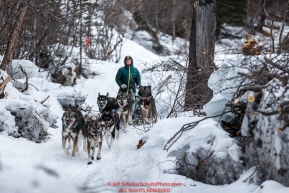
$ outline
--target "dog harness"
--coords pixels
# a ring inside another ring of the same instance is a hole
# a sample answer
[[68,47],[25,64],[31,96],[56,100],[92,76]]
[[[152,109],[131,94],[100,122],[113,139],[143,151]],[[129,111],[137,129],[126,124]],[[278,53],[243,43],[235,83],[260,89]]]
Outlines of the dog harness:
[[149,98],[145,100],[142,99],[145,110],[147,107],[148,106],[150,105],[150,101],[148,100]]

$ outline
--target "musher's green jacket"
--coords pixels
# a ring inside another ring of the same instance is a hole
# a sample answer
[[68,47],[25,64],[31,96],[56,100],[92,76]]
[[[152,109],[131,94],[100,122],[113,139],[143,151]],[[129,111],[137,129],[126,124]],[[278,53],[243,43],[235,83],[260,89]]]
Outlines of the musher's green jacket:
[[[141,79],[140,74],[138,70],[138,69],[133,66],[133,61],[132,64],[129,66],[125,65],[125,66],[120,68],[118,71],[115,79],[120,88],[121,91],[124,92],[128,92],[131,88],[133,92],[135,95],[136,93],[136,85],[139,86],[141,85]],[[127,88],[123,89],[120,86],[123,84],[127,85]]]

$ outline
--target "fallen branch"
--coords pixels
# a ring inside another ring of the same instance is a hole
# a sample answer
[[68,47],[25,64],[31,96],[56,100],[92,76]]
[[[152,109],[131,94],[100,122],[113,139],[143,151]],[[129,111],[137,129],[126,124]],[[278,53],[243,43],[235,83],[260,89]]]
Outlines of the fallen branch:
[[32,86],[38,91],[40,90],[35,86],[29,83],[28,85]]
[[45,98],[47,99],[45,99],[39,103],[43,104],[50,96],[50,95]]
[[0,86],[0,90],[2,90],[7,84],[11,79],[11,76],[7,75],[9,76],[2,82]]
[[265,116],[269,116],[279,114],[289,114],[289,110],[288,108],[286,109],[283,108],[286,106],[288,107],[289,103],[289,101],[285,101],[283,102],[282,102],[279,106],[277,110],[269,111],[271,112],[260,111],[256,110],[258,111],[248,111],[248,112],[257,114],[261,114]]
[[[257,60],[261,62],[262,62],[263,65],[265,65],[269,64],[274,67],[284,72],[289,73],[289,71],[286,66],[282,66],[276,62],[273,62],[272,59],[270,59],[266,57],[264,57],[265,62],[264,62],[259,59]],[[273,58],[274,60],[277,56]]]
[[19,66],[19,67],[23,74],[25,75],[26,79],[25,85],[26,85],[24,89],[19,88],[20,90],[20,92],[24,92],[28,90],[28,76],[24,68],[20,65]]
[[283,77],[275,73],[269,73],[267,70],[261,69],[260,70],[252,72],[252,74],[249,74],[251,75],[245,73],[239,72],[237,73],[240,75],[250,79],[260,79],[260,77],[266,77],[271,79],[275,78],[279,80],[284,84],[282,85],[287,85],[288,79],[288,77]]
[[173,62],[178,66],[180,70],[185,71],[186,69],[186,67],[185,67],[178,62],[172,59]]
[[244,87],[239,90],[236,91],[238,92],[234,97],[234,99],[237,99],[241,97],[244,93],[248,91],[259,92],[263,89],[267,87],[268,86],[247,86],[245,87]]
[[266,164],[266,162],[263,163],[257,166],[256,167],[252,174],[247,178],[244,180],[242,181],[245,182],[255,174],[261,167],[262,166]]
[[260,167],[259,165],[257,166],[256,166],[255,170],[253,172],[249,177],[242,181],[245,182],[255,174],[256,172]]
[[[7,97],[6,96],[4,90],[5,92],[6,85],[2,87],[4,88],[2,89],[0,89],[1,93],[0,91],[0,99]],[[2,81],[4,82],[5,81],[3,77],[1,77]],[[3,84],[3,83],[2,82],[2,84]],[[2,86],[2,85],[1,84],[1,86]]]
[[200,160],[197,166],[197,168],[201,167],[198,165],[200,165],[206,160],[211,157],[214,153],[215,152],[211,152],[210,155],[209,155],[205,158]]
[[[163,150],[167,150],[168,151],[171,146],[180,138],[183,132],[194,128],[197,124],[207,119],[216,117],[221,116],[227,113],[231,113],[231,111],[226,111],[220,114],[208,117],[206,117],[198,121],[193,122],[183,125],[181,129],[174,134],[166,143]],[[173,141],[172,143],[170,142]]]

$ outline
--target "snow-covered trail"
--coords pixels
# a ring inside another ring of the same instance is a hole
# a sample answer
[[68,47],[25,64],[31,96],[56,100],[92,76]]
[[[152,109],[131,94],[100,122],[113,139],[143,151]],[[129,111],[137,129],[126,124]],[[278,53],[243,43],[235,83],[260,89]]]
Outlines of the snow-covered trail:
[[[126,134],[122,130],[120,134],[120,139],[115,141],[113,148],[109,150],[105,141],[103,145],[103,150],[102,159],[100,162],[94,161],[91,166],[91,170],[85,179],[84,184],[85,186],[94,188],[101,192],[107,189],[112,189],[107,183],[117,182],[132,181],[134,177],[132,173],[126,169],[136,167],[139,165],[139,161],[146,161],[144,154],[140,154],[140,151],[136,149],[136,146],[140,137],[137,133],[135,129],[130,129]],[[139,156],[134,156],[137,154]]]
[[[92,165],[86,166],[86,170],[80,174],[76,174],[73,178],[79,182],[80,181],[87,187],[91,187],[94,189],[101,189],[101,193],[106,190],[111,191],[117,187],[111,187],[107,185],[109,182],[126,181],[133,180],[134,175],[126,170],[126,168],[138,167],[140,161],[150,162],[148,161],[149,156],[145,154],[140,154],[140,151],[136,149],[139,139],[142,138],[143,132],[141,132],[141,128],[135,128],[130,125],[127,134],[122,129],[120,132],[120,138],[114,142],[113,148],[109,151],[105,138],[103,142],[102,157],[100,162],[94,161]],[[91,79],[83,79],[76,85],[76,89],[82,89],[82,94],[87,95],[86,105],[93,106],[94,110],[98,110],[96,103],[98,93],[103,94],[109,93],[109,95],[115,97],[118,91],[118,86],[115,81],[115,76],[117,72],[118,68],[122,66],[121,64],[116,64],[101,62],[102,63],[90,65],[92,70],[96,70],[101,74]],[[81,152],[79,156],[81,161],[79,164],[83,164],[86,160],[86,153]]]
[[[121,130],[119,139],[115,140],[113,148],[110,151],[104,138],[102,153],[102,157],[101,161],[94,160],[92,165],[87,165],[87,153],[83,151],[81,146],[75,158],[65,155],[61,147],[61,128],[48,131],[51,135],[50,139],[47,142],[40,144],[33,143],[22,138],[18,139],[4,137],[3,135],[0,135],[1,146],[1,155],[3,164],[8,166],[11,164],[21,173],[25,173],[25,165],[34,165],[34,167],[43,166],[54,171],[59,177],[63,181],[73,182],[76,186],[90,188],[102,192],[119,192],[115,190],[120,187],[115,187],[107,186],[108,182],[129,181],[133,181],[134,177],[130,171],[125,169],[135,167],[137,173],[137,167],[140,161],[149,162],[149,157],[135,148],[141,136],[138,133],[136,129],[130,128],[126,134]],[[41,170],[35,170],[35,173],[30,173],[24,176],[32,179],[29,181],[37,181],[38,173]],[[18,150],[22,149],[23,145],[32,151],[19,152]],[[20,182],[14,181],[15,184]],[[10,145],[13,143],[12,148]]]
[[118,69],[124,65],[112,63],[100,61],[98,61],[90,60],[92,61],[90,65],[90,70],[98,73],[100,74],[92,78],[78,80],[77,85],[75,85],[75,89],[81,91],[83,95],[87,95],[87,97],[86,101],[84,105],[93,106],[93,110],[98,110],[97,103],[96,104],[97,101],[98,93],[105,96],[108,92],[110,96],[115,97],[118,91],[118,86],[115,81],[115,77]]
[[[71,179],[86,186],[92,187],[97,186],[106,188],[108,182],[112,180],[119,180],[120,174],[125,175],[125,167],[129,167],[129,165],[125,165],[127,160],[130,156],[130,152],[137,149],[135,148],[140,137],[135,130],[129,129],[127,133],[124,133],[122,129],[120,132],[120,139],[114,141],[114,146],[110,151],[105,140],[103,141],[102,158],[99,162],[93,160],[93,164],[88,166],[86,165],[87,159],[87,154],[82,149],[77,153],[76,158],[66,157],[63,153],[62,158],[72,160],[76,166],[68,166],[74,168],[72,173],[67,173]],[[97,102],[96,104],[98,93],[106,96],[107,92],[111,96],[115,97],[118,91],[118,86],[115,81],[115,76],[117,72],[118,68],[122,66],[121,64],[116,64],[97,61],[91,65],[90,69],[96,71],[100,74],[90,79],[81,79],[74,88],[77,90],[81,90],[82,95],[88,95],[84,105],[93,106],[93,110],[98,111]],[[64,167],[63,172],[70,171],[65,168]],[[115,168],[115,166],[120,166],[120,168]],[[58,140],[59,145],[62,143]],[[60,171],[62,166],[59,167]]]

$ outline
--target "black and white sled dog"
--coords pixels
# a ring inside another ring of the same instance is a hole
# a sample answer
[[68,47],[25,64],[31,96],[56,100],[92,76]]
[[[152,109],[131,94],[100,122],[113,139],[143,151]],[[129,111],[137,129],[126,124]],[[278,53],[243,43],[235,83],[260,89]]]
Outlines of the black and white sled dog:
[[106,94],[108,95],[100,95],[100,92],[98,95],[97,102],[99,109],[100,112],[102,113],[106,111],[112,111],[114,109],[118,109],[118,107],[119,107],[115,98],[111,97],[109,97],[109,93]]
[[[102,128],[100,125],[99,118],[100,120],[100,116],[90,116],[86,118],[86,124],[87,137],[86,135],[87,141],[87,145],[86,147],[88,155],[88,160],[89,158],[88,165],[91,164],[92,164],[92,160],[94,160],[94,155],[97,144],[98,144],[98,151],[96,159],[99,160],[101,159],[101,154],[103,137]],[[91,151],[91,147],[93,147],[92,153],[91,155],[90,149]]]
[[[115,138],[119,138],[120,123],[120,119],[118,114],[110,112],[111,111],[106,111],[105,113],[104,111],[99,121],[99,123],[103,130],[105,134],[107,144],[110,149],[112,148]],[[110,142],[109,140],[110,137]]]
[[128,93],[126,93],[119,91],[116,98],[119,107],[117,111],[117,112],[122,119],[124,123],[124,129],[125,133],[127,130],[128,124],[131,120],[132,122],[132,116],[134,111],[135,105],[135,99],[134,95],[131,91]]
[[140,86],[139,88],[138,95],[140,99],[139,104],[140,104],[140,108],[141,110],[140,115],[143,126],[147,123],[156,123],[157,119],[157,112],[154,99],[151,92],[151,86]]
[[78,104],[74,109],[70,104],[69,106],[65,111],[62,117],[62,147],[66,155],[69,155],[69,152],[67,148],[66,149],[66,145],[67,139],[69,144],[68,144],[70,147],[70,141],[72,138],[73,145],[72,152],[72,156],[75,157],[76,150],[77,152],[78,150],[78,144],[79,142],[79,145],[86,135],[85,124],[85,120],[82,114],[78,108]]

